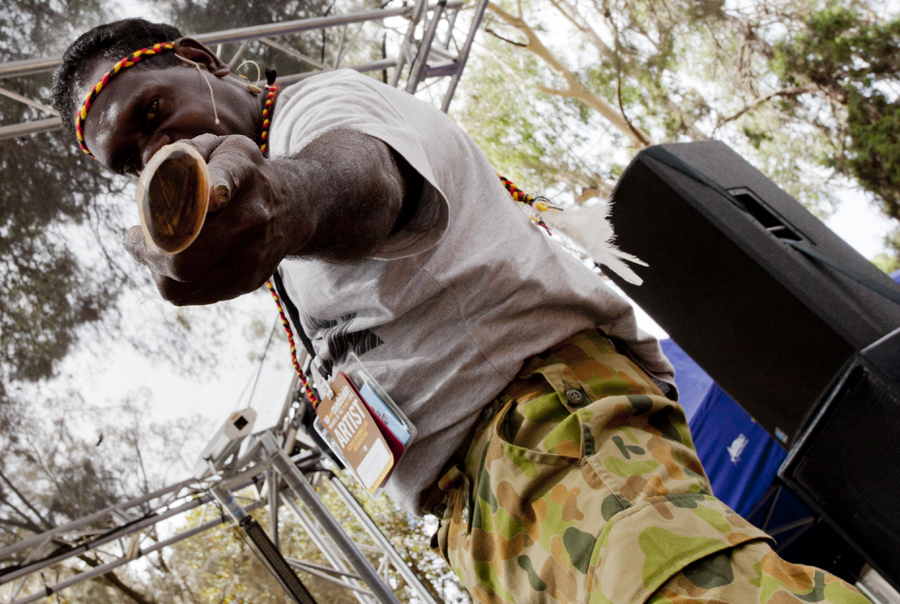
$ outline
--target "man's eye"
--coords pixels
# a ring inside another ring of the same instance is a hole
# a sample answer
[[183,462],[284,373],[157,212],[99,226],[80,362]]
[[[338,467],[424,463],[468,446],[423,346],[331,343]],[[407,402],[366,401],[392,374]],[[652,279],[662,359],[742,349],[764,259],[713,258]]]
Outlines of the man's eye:
[[159,106],[159,99],[154,99],[147,108],[146,117],[146,126],[150,127],[157,114]]
[[133,175],[137,173],[137,164],[134,156],[128,156],[124,161],[121,166],[121,170],[123,174],[131,174]]

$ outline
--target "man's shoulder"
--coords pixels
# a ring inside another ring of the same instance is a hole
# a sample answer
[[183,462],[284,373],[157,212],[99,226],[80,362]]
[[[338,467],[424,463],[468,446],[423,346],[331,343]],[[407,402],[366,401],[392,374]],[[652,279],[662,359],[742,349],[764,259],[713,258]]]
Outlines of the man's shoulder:
[[395,89],[375,79],[348,68],[341,69],[317,72],[297,82],[289,84],[283,88],[279,95],[282,99],[287,100],[300,96],[337,94],[339,90],[343,93],[355,91],[360,94],[377,92],[382,88],[390,90]]

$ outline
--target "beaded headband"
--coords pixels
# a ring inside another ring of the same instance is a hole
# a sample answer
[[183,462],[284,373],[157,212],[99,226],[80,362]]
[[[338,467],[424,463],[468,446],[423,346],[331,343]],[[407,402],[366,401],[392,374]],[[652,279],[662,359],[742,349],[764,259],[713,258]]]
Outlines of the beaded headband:
[[175,47],[175,42],[164,42],[134,52],[128,55],[115,64],[88,93],[82,106],[76,117],[75,124],[76,135],[80,148],[89,156],[94,157],[86,145],[83,133],[84,125],[89,109],[99,93],[106,86],[110,80],[122,70],[132,66],[139,62],[146,56],[151,56],[163,51],[171,50]]

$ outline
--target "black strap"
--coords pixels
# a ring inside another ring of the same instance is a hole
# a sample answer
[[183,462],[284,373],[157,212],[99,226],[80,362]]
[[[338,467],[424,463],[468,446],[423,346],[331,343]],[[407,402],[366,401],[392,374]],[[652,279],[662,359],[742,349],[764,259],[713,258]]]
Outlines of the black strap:
[[[900,293],[825,255],[804,243],[788,239],[779,240],[793,247],[804,254],[830,267],[875,292],[900,305]],[[645,149],[642,153],[659,161],[710,188],[737,205],[741,205],[733,195],[716,182],[658,145]]]
[[788,244],[792,246],[808,256],[825,264],[894,302],[900,305],[900,293],[866,276],[843,264],[833,260],[809,246],[801,242],[790,240],[783,240]]
[[303,329],[302,323],[300,322],[299,311],[287,295],[282,279],[277,269],[273,276],[273,280],[276,291],[285,309],[294,328],[304,347],[312,358],[316,357],[311,341]]

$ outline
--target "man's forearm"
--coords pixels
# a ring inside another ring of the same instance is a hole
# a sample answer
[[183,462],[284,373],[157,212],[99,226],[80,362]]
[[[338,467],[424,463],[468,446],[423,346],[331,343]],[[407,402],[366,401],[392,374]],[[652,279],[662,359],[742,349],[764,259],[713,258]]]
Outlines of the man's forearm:
[[314,257],[337,262],[350,262],[370,256],[388,239],[398,221],[408,188],[407,179],[410,171],[407,166],[400,166],[391,149],[380,140],[352,130],[333,130],[321,136],[291,158],[271,160],[279,181],[277,194],[289,199],[289,219],[297,228],[297,239],[288,245],[288,256]]

